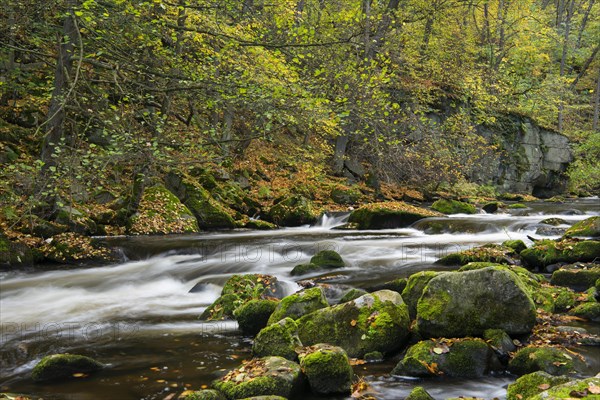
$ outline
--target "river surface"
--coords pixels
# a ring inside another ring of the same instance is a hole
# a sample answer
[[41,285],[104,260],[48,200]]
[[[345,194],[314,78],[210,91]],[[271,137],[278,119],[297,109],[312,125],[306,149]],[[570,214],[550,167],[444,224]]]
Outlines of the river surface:
[[[292,293],[300,288],[290,273],[294,265],[305,262],[320,249],[338,250],[348,266],[329,274],[308,276],[325,277],[332,288],[328,294],[333,302],[348,287],[367,287],[422,270],[445,268],[433,264],[438,258],[452,252],[488,243],[500,243],[509,239],[521,239],[531,245],[527,236],[542,237],[535,233],[542,218],[558,217],[572,223],[600,213],[600,201],[596,198],[559,203],[528,203],[528,208],[513,210],[505,214],[456,215],[419,221],[410,228],[374,231],[353,231],[332,229],[344,222],[345,215],[324,216],[316,226],[267,231],[238,231],[166,236],[105,238],[105,242],[120,249],[126,261],[116,265],[70,269],[56,265],[24,271],[0,271],[0,391],[37,394],[47,399],[163,399],[187,389],[198,390],[251,356],[251,338],[242,336],[235,321],[201,322],[197,316],[218,297],[223,284],[234,273],[259,273],[273,275],[285,283],[285,291]],[[386,399],[403,399],[416,384],[423,386],[437,399],[461,396],[503,399],[506,395],[506,386],[515,379],[509,375],[496,375],[477,380],[456,380],[440,379],[417,381],[390,376],[389,372],[398,360],[398,356],[382,363],[356,366],[355,371],[369,382],[376,397]],[[43,356],[61,352],[88,355],[108,365],[107,369],[92,377],[55,384],[35,384],[28,378],[32,368]],[[590,367],[597,369],[600,358],[595,347]],[[598,323],[586,327],[598,333]]]

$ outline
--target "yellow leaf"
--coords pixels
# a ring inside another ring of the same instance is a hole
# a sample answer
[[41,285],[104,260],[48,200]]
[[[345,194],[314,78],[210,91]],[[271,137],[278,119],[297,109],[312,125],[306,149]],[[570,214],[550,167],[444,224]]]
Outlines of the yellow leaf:
[[537,387],[541,390],[546,390],[550,388],[550,385],[546,383],[544,384],[537,385],[539,386]]

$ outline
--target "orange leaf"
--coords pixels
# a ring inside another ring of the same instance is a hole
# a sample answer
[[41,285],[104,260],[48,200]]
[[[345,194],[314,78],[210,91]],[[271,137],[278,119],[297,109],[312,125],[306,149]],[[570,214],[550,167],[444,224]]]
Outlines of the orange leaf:
[[355,325],[356,327],[357,322],[356,320],[351,320],[350,325],[354,327]]
[[588,388],[589,393],[594,394],[600,394],[600,386],[597,386],[593,384],[590,384],[590,386]]
[[537,387],[541,390],[546,390],[550,388],[550,385],[546,383],[545,384],[541,384]]

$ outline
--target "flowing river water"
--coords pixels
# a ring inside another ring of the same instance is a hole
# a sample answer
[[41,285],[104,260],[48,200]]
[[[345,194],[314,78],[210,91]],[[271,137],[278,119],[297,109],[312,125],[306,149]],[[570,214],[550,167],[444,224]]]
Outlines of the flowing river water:
[[[422,270],[444,268],[432,263],[447,253],[488,243],[500,243],[509,239],[521,239],[531,245],[527,235],[534,236],[541,220],[556,216],[572,223],[600,213],[600,200],[593,198],[559,203],[528,203],[528,208],[513,210],[504,214],[455,215],[419,221],[411,228],[371,231],[353,231],[332,229],[344,222],[346,215],[324,216],[316,226],[267,231],[242,231],[147,237],[119,237],[102,239],[120,250],[127,261],[117,265],[68,269],[57,265],[29,270],[0,272],[0,391],[37,394],[47,399],[164,399],[185,389],[199,389],[251,357],[251,338],[242,336],[235,321],[203,322],[197,318],[205,308],[217,298],[224,282],[233,274],[258,273],[274,275],[285,284],[285,290],[291,293],[299,288],[290,272],[294,265],[305,262],[320,249],[338,250],[348,266],[329,274],[327,281],[332,302],[351,286],[365,288]],[[497,375],[475,380],[457,380],[439,379],[419,381],[389,376],[398,357],[380,363],[355,366],[356,373],[363,376],[379,399],[403,399],[416,384],[423,386],[437,399],[462,396],[505,398],[507,385],[515,379],[509,375]],[[32,368],[43,356],[61,352],[88,355],[108,365],[107,369],[92,377],[53,384],[35,384],[28,378]],[[590,374],[598,372],[600,357],[596,348],[589,351]],[[586,324],[588,330],[600,334],[599,324]]]

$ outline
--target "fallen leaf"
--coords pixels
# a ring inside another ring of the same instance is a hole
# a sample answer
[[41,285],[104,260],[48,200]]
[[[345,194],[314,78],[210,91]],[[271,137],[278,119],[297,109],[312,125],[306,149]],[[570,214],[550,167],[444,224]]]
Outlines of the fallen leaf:
[[541,384],[537,387],[541,390],[546,390],[550,388],[550,385],[546,383],[545,384]]
[[356,326],[357,322],[356,320],[351,320],[350,324],[352,327]]
[[88,375],[84,373],[74,373],[72,376],[76,378],[78,378],[87,377]]
[[591,383],[590,382],[590,386],[588,388],[589,393],[594,394],[600,394],[600,386],[597,386]]
[[444,350],[442,348],[436,347],[434,349],[433,347],[433,352],[436,354],[440,355],[444,353]]
[[523,395],[520,394],[516,394],[517,399],[522,400],[523,399]]

